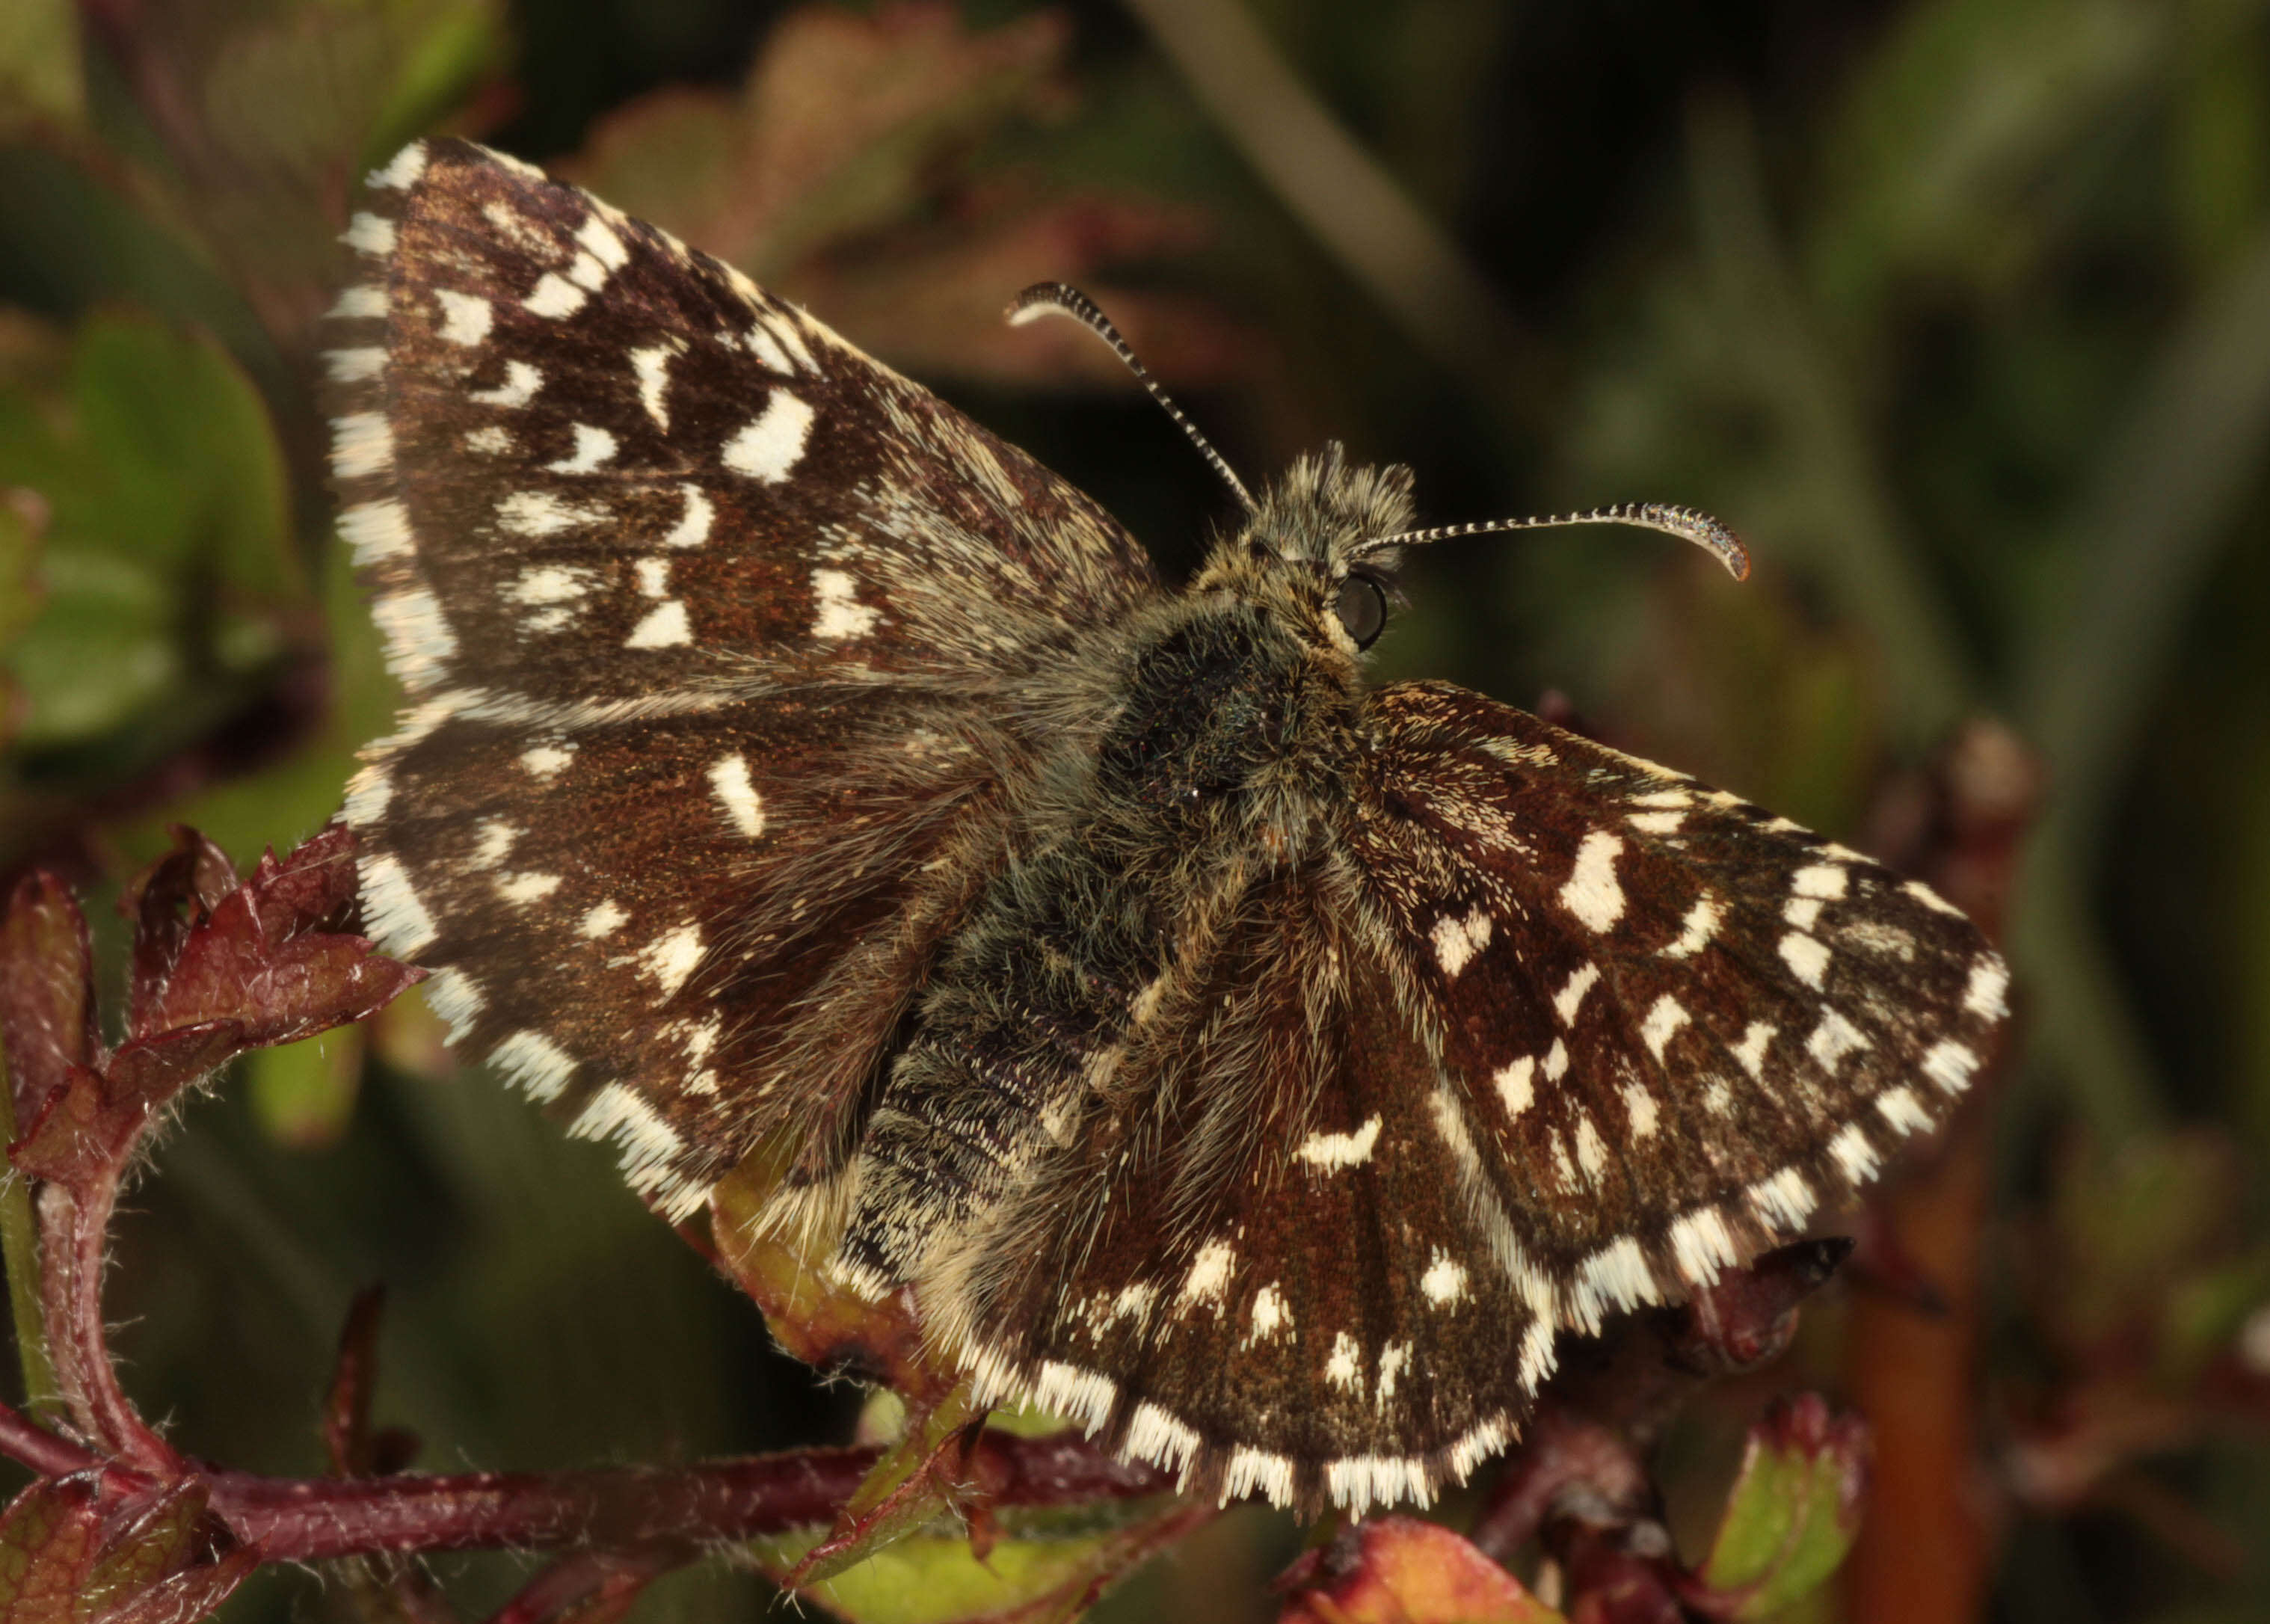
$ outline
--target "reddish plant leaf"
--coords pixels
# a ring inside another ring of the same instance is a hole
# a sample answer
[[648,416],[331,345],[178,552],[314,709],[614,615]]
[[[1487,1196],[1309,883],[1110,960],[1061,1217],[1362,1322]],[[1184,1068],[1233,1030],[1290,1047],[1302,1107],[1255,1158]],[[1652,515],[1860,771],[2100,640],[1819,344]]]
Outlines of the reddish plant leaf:
[[128,883],[119,900],[120,913],[135,923],[129,989],[128,1030],[135,1034],[155,1029],[147,1012],[171,976],[197,919],[208,913],[239,886],[239,879],[226,854],[199,834],[181,825],[171,828],[175,848]]
[[36,1484],[20,1495],[0,1519],[0,1624],[190,1624],[211,1613],[258,1564],[252,1553],[234,1546],[222,1525],[208,1516],[205,1490],[195,1483],[174,1484],[122,1499],[108,1494],[81,1477]]
[[4,1048],[18,1123],[30,1123],[54,1093],[64,1086],[70,1067],[93,1064],[99,1049],[86,922],[65,885],[52,874],[36,871],[18,884],[0,930],[0,1042]]
[[241,885],[219,850],[190,830],[176,830],[176,849],[142,876],[122,904],[137,923],[130,1039],[101,1064],[68,1065],[11,1153],[19,1166],[40,1177],[81,1184],[123,1161],[153,1112],[243,1049],[289,1042],[367,1017],[422,977],[425,972],[375,955],[367,939],[316,928],[345,912],[355,889],[352,832],[333,827],[309,840],[280,862],[270,853]]
[[352,834],[335,827],[304,843],[282,861],[266,854],[249,879],[204,908],[174,952],[162,982],[136,1008],[133,1029],[137,1036],[220,1020],[238,1021],[243,1028],[241,1047],[253,1048],[293,1042],[368,1016],[420,978],[424,973],[375,955],[367,938],[315,929],[344,908],[355,892]]
[[1387,1516],[1344,1531],[1327,1545],[1305,1553],[1278,1582],[1286,1597],[1279,1624],[1561,1624],[1562,1615],[1538,1600],[1512,1575],[1449,1529],[1406,1516]]
[[773,31],[738,93],[671,89],[637,100],[604,119],[569,177],[682,238],[767,279],[830,242],[867,234],[903,220],[937,184],[946,163],[1013,113],[1044,111],[1063,95],[1050,82],[1070,39],[1064,19],[1044,11],[983,33],[965,30],[954,6],[930,2],[885,6],[871,18],[822,5],[791,11]]

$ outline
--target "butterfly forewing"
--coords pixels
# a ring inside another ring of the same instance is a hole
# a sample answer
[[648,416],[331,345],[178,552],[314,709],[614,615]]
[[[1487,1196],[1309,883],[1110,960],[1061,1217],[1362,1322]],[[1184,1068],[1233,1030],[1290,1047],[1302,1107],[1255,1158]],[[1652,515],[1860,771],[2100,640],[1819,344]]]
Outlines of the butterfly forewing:
[[579,1131],[618,1136],[636,1182],[676,1211],[697,1203],[708,1178],[769,1132],[782,1135],[808,1175],[839,1159],[865,1082],[936,945],[1001,854],[1000,766],[1014,760],[989,685],[1157,593],[1141,549],[1080,494],[731,270],[530,169],[459,142],[412,147],[378,175],[348,234],[359,268],[330,318],[335,477],[392,666],[416,702],[355,783],[347,815],[363,831],[366,911],[381,942],[440,970],[433,997],[466,1047],[574,1114]]
[[1904,1138],[1937,1122],[1977,1074],[2005,1013],[2005,968],[1969,923],[1926,888],[1730,795],[1584,740],[1506,706],[1439,684],[1384,689],[1372,706],[1381,740],[1353,838],[1406,955],[1481,1163],[1531,1264],[1548,1277],[1564,1328],[1597,1331],[1605,1315],[1708,1282],[1865,1184]]

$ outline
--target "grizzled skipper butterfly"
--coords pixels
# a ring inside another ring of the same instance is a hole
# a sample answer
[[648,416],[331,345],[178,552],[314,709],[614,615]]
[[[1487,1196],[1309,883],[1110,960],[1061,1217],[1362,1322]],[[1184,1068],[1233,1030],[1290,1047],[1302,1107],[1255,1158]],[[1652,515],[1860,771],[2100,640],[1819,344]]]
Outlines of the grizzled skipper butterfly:
[[[1563,1335],[1713,1280],[1847,1198],[1971,1083],[2006,1014],[2004,965],[1932,892],[1731,796],[1445,684],[1365,682],[1398,548],[1455,532],[1412,530],[1408,472],[1351,465],[1332,448],[1250,496],[1192,430],[1244,509],[1186,590],[1165,590],[1139,545],[1080,493],[731,269],[511,159],[444,140],[409,147],[377,174],[347,236],[360,263],[330,320],[341,515],[410,705],[350,787],[367,925],[385,950],[435,968],[430,995],[458,1045],[620,1151],[631,1183],[674,1218],[753,1150],[788,1168],[768,1220],[828,1248],[837,1273],[872,1293],[912,1284],[931,1331],[990,1400],[1031,1399],[1208,1493],[1365,1508],[1429,1497],[1512,1441]],[[1740,544],[1699,514],[1645,508],[1600,513],[1698,539],[1741,573]],[[1077,293],[1044,286],[1012,314],[1068,314],[1126,349]]]

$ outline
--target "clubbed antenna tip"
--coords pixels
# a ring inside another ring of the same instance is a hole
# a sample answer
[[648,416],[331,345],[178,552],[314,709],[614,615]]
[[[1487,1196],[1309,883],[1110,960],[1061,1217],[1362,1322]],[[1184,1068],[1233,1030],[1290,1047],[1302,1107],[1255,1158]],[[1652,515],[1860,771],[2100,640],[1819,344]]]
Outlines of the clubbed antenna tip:
[[1369,543],[1368,551],[1472,535],[1594,524],[1621,524],[1655,530],[1688,540],[1713,553],[1737,581],[1747,580],[1751,566],[1745,545],[1731,529],[1711,515],[1694,508],[1658,504],[1621,504],[1576,513],[1451,525],[1398,533]]

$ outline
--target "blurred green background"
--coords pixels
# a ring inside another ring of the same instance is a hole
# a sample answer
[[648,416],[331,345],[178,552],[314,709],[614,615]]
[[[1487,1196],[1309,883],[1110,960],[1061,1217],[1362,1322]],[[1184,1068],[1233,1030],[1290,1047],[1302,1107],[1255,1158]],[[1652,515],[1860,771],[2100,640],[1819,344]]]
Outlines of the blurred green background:
[[[354,177],[414,134],[464,132],[540,162],[739,263],[1098,496],[1179,572],[1226,512],[1222,491],[1102,352],[998,325],[1006,298],[1042,277],[1086,285],[1250,479],[1324,438],[1415,467],[1424,523],[1647,499],[1708,507],[1747,537],[1759,566],[1747,589],[1661,537],[1591,530],[1441,545],[1414,556],[1384,671],[1444,676],[1526,705],[1554,690],[1602,733],[1857,842],[1886,842],[1933,755],[1968,723],[2046,786],[2011,903],[2024,1051],[1975,1120],[1989,1192],[1963,1242],[1981,1271],[1977,1353],[1958,1383],[1974,1458],[1933,1490],[1967,1508],[1985,1555],[1975,1615],[2012,1620],[2270,1619],[2270,19],[2254,0],[1265,0],[805,9],[697,0],[5,0],[0,6],[0,879],[42,863],[106,901],[182,819],[249,860],[318,828],[394,701],[330,528],[309,363]],[[112,1296],[130,1385],[188,1450],[249,1469],[308,1472],[330,1343],[359,1286],[389,1287],[380,1419],[419,1431],[428,1467],[671,1459],[843,1437],[857,1401],[768,1352],[758,1316],[619,1188],[605,1150],[570,1142],[480,1075],[452,1072],[421,1012],[398,1008],[374,1029],[268,1054],[189,1111],[131,1198]],[[1225,1520],[1113,1604],[1197,1623],[1268,1615],[1261,1583],[1294,1548],[1286,1524],[1252,1512]],[[1701,1409],[1665,1457],[1672,1509],[1723,1482],[1728,1438],[1772,1387],[1847,1385],[1846,1299],[1814,1316],[1792,1367]],[[650,1595],[642,1618],[755,1616],[760,1585],[705,1569]],[[343,1605],[293,1575],[263,1575],[224,1616],[296,1618]],[[443,1565],[469,1603],[506,1594],[527,1566],[493,1558]],[[1818,1599],[1814,1616],[1883,1617],[1864,1576]]]

